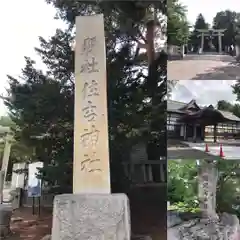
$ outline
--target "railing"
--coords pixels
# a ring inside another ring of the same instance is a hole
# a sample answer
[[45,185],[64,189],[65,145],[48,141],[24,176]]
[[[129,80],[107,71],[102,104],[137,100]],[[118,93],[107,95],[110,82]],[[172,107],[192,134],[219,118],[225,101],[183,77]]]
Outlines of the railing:
[[143,161],[135,163],[124,163],[124,169],[126,177],[128,178],[132,185],[139,186],[154,186],[161,185],[165,183],[166,183],[167,177],[167,162],[164,160],[150,160],[146,161]]

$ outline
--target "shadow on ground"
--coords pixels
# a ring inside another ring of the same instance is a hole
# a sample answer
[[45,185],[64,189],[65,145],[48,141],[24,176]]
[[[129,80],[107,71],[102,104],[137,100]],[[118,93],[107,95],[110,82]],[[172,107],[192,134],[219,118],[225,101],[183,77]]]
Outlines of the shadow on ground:
[[[166,212],[166,198],[167,190],[166,185],[159,187],[141,187],[131,188],[128,194],[130,201],[131,217],[131,221],[132,233],[135,235],[146,235],[151,236],[153,240],[166,240],[167,236],[166,229],[167,229]],[[22,221],[11,222],[11,228],[13,235],[8,237],[6,240],[40,240],[44,236],[51,233],[52,218],[52,214],[51,209],[43,209],[40,217],[32,215],[32,208],[20,208],[14,212],[13,218],[21,218]]]
[[179,148],[173,149],[171,148],[167,150],[167,152],[168,160],[181,159],[196,159],[200,160],[201,159],[210,160],[214,160],[219,159],[219,157],[208,154],[202,151],[195,149],[191,149],[190,147],[188,148]]
[[151,236],[153,240],[167,240],[167,221],[166,214],[167,202],[166,204],[167,198],[167,186],[165,185],[160,187],[151,187],[133,188],[129,194],[131,212],[131,216],[132,232],[137,235],[140,234],[147,235]]
[[14,222],[12,220],[11,227],[11,231],[13,232],[12,236],[10,236],[5,240],[39,240],[46,235],[51,233],[52,217],[52,213],[50,209],[42,209],[41,215],[39,216],[33,216],[32,213],[32,209],[30,208],[22,208],[15,210],[13,215],[13,219],[20,218],[23,220]]
[[240,67],[239,63],[234,61],[235,62],[233,62],[226,66],[218,67],[210,69],[209,70],[209,71],[204,73],[198,74],[191,80],[235,80],[240,79]]

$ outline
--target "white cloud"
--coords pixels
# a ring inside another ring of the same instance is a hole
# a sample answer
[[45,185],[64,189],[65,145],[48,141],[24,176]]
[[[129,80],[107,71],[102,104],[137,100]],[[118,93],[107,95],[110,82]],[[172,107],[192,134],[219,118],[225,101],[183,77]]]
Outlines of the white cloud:
[[209,105],[211,104],[216,105],[219,100],[225,100],[231,102],[235,102],[236,98],[236,97],[232,92],[232,87],[231,87],[235,81],[233,80],[180,80],[175,87],[172,92],[172,96],[171,99],[177,101],[188,102],[194,99],[196,100],[198,104],[203,105]]
[[210,24],[212,24],[213,19],[215,16],[217,12],[222,11],[229,10],[233,11],[240,12],[240,7],[239,0],[230,0],[224,1],[210,0],[203,0],[199,1],[193,0],[180,0],[181,3],[186,6],[188,10],[188,14],[187,15],[188,19],[191,24],[194,24],[197,17],[201,12],[205,18],[206,21]]
[[[0,88],[0,94],[4,93],[7,86],[7,74],[14,76],[17,76],[21,74],[21,70],[24,66],[24,56],[28,56],[34,59],[38,59],[33,48],[39,46],[39,42],[38,37],[41,36],[45,38],[52,36],[57,28],[64,28],[65,24],[59,20],[54,20],[54,18],[56,11],[52,6],[46,4],[45,0],[14,0],[10,1],[2,1],[1,6],[2,12],[1,10],[0,21],[1,31],[3,35],[0,39],[1,53],[0,66],[0,77],[1,81]],[[6,114],[6,109],[1,100],[0,105],[0,115]],[[11,10],[9,15],[9,9]]]

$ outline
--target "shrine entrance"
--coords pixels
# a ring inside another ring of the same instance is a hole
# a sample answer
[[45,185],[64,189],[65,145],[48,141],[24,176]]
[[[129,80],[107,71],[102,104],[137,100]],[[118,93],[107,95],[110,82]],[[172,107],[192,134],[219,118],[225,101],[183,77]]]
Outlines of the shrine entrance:
[[[205,45],[206,44],[205,39],[209,39],[208,43],[210,52],[211,51],[214,51],[215,48],[217,50],[215,51],[221,54],[222,52],[222,38],[226,29],[195,29],[199,32],[198,37],[201,37],[201,43],[199,53],[203,53]],[[214,47],[213,41],[217,36],[218,40],[217,42],[218,44],[217,48],[215,45]]]

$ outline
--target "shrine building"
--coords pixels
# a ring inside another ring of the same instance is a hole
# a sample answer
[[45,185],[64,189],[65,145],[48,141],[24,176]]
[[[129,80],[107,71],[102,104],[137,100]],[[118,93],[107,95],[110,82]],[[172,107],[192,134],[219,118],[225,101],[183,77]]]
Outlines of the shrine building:
[[168,100],[167,107],[167,130],[169,139],[177,139],[185,141],[199,142],[203,141],[210,142],[216,142],[220,140],[229,140],[240,139],[240,119],[232,113],[230,112],[219,110],[215,108],[211,105],[203,107],[198,105],[195,100],[191,100],[189,103],[185,103],[171,100]]

